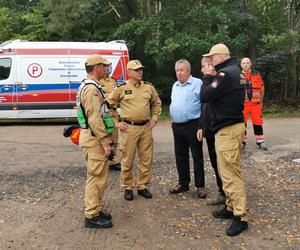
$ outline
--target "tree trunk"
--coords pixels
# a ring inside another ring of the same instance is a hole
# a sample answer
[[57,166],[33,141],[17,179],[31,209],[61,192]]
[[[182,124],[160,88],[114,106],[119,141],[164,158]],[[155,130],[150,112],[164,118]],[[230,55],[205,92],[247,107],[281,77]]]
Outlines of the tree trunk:
[[244,25],[246,30],[247,38],[247,54],[250,59],[251,57],[251,59],[254,63],[256,59],[255,40],[253,28],[252,22],[250,18],[251,14],[252,16],[251,10],[250,3],[249,5],[249,0],[243,0],[242,4],[243,10],[243,11],[245,14]]
[[147,16],[151,16],[151,0],[147,0],[146,2]]
[[297,85],[297,89],[296,98],[300,97],[300,55],[297,55],[296,65],[297,63],[296,69]]
[[[288,55],[288,68],[287,73],[288,73],[287,77],[288,79],[287,83],[288,85],[286,89],[287,93],[286,94],[288,99],[294,99],[296,98],[297,90],[297,56],[296,57],[297,49],[297,38],[292,37],[295,39],[289,39],[288,42],[288,49],[287,47]],[[296,1],[294,0],[287,0],[287,4],[288,24],[288,29],[287,33],[294,34],[296,26]]]
[[[158,20],[158,21],[156,29],[156,34],[157,43],[156,45],[158,49],[160,46],[160,24],[161,26],[159,19]],[[160,14],[161,10],[161,1],[157,0],[156,3],[156,15],[158,16]]]
[[287,83],[288,85],[286,89],[287,91],[287,98],[291,99],[295,99],[296,98],[297,90],[297,68],[296,70],[297,64],[296,55],[294,54],[290,54],[288,58],[288,66],[289,64],[288,71],[288,78]]

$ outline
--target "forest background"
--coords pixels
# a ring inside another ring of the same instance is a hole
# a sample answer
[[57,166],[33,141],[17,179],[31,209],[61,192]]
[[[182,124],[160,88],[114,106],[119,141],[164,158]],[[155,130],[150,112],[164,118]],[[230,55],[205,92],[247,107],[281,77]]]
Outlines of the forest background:
[[98,42],[116,40],[125,40],[129,49],[130,59],[140,59],[146,67],[144,78],[154,84],[157,88],[162,100],[167,105],[170,101],[170,91],[175,80],[174,63],[181,58],[186,58],[192,63],[192,75],[200,77],[200,61],[203,53],[207,53],[212,45],[221,42],[226,44],[230,49],[232,56],[236,58],[239,64],[240,59],[247,56],[253,60],[254,68],[260,72],[264,78],[266,89],[267,112],[275,113],[283,107],[291,107],[299,110],[300,96],[300,20],[299,16],[300,0],[171,0],[83,0],[0,0],[0,43],[9,40],[20,39],[34,41],[93,41]]

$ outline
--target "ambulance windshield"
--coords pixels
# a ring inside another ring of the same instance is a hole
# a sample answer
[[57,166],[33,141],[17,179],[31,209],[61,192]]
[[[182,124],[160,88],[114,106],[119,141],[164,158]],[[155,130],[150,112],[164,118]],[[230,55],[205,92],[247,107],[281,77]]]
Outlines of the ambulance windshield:
[[4,80],[8,78],[10,74],[11,68],[11,59],[9,58],[0,58],[0,80]]

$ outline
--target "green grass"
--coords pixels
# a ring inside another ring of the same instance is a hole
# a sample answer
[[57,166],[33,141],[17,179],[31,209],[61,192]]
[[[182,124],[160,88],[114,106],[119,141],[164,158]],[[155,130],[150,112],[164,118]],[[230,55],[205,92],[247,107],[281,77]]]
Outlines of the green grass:
[[276,110],[268,110],[264,111],[264,118],[300,118],[300,108],[298,107],[295,108],[291,107],[286,107]]

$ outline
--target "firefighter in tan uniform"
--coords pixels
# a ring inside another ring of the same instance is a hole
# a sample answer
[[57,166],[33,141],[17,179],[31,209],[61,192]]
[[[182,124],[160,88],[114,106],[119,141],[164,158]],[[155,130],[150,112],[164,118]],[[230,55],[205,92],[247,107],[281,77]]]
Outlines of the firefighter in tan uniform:
[[[121,187],[125,189],[124,196],[125,200],[133,200],[133,190],[136,186],[138,190],[138,194],[146,198],[152,198],[152,194],[147,188],[150,182],[150,178],[149,174],[153,159],[153,144],[152,129],[154,128],[161,113],[161,101],[154,87],[152,84],[142,81],[144,67],[139,60],[133,60],[127,63],[127,69],[129,80],[117,87],[109,97],[109,102],[114,105],[120,104],[121,116],[122,121],[116,126],[120,128],[121,144],[121,178],[120,176]],[[139,156],[138,171],[138,177],[136,183],[134,182],[133,173],[133,164],[136,152],[137,151]]]
[[[121,165],[116,156],[118,143],[118,131],[116,128],[111,136],[112,142],[111,146],[112,148],[112,158],[109,162],[109,169],[115,171],[120,171],[121,169]],[[101,85],[104,91],[106,98],[108,98],[109,94],[111,94],[114,89],[117,88],[117,84],[115,80],[111,77],[110,77],[108,73],[105,73],[105,75],[103,79],[101,79]],[[119,123],[118,122],[118,118],[117,107],[118,106],[113,105],[112,104],[109,110],[109,114],[113,119],[115,124]]]
[[[83,151],[87,162],[87,177],[85,193],[85,227],[100,228],[107,228],[112,227],[111,215],[101,210],[101,203],[106,186],[108,175],[108,157],[111,152],[111,140],[107,132],[106,132],[102,117],[101,109],[104,99],[97,86],[100,85],[99,81],[108,69],[109,62],[100,56],[98,55],[92,55],[87,58],[85,65],[88,75],[80,87],[79,91],[78,98],[84,110],[88,125],[87,129],[81,129],[79,144]],[[90,82],[95,84],[86,84]]]

